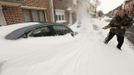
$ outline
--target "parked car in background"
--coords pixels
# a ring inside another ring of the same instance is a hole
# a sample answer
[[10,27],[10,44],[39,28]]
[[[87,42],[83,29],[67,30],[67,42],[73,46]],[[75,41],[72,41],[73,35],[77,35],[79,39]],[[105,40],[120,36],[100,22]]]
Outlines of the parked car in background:
[[75,36],[75,33],[68,27],[64,25],[55,23],[40,23],[36,24],[33,24],[29,26],[25,26],[14,30],[9,33],[4,37],[9,40],[14,40],[22,38],[37,37],[45,37],[48,36],[46,37],[51,36],[60,36],[68,34],[71,34],[71,36]]

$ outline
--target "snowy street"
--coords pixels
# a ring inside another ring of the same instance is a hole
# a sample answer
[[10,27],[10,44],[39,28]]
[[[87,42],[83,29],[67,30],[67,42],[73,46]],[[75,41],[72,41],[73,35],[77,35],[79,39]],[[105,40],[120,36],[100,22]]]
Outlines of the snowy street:
[[[70,2],[69,7],[68,7],[63,10],[53,7],[53,0],[49,0],[48,3],[51,1],[50,8],[54,8],[52,9],[48,9],[49,6],[43,7],[37,7],[33,6],[30,7],[24,6],[20,4],[16,4],[16,8],[15,9],[10,7],[11,8],[0,6],[2,11],[10,11],[14,9],[14,13],[18,9],[17,13],[21,13],[18,18],[20,20],[14,20],[11,15],[7,13],[3,13],[8,15],[12,18],[6,19],[5,17],[5,22],[8,23],[15,23],[18,21],[19,23],[17,24],[2,26],[0,28],[0,75],[134,75],[134,48],[132,44],[127,38],[126,35],[123,45],[121,49],[116,48],[117,42],[118,44],[116,36],[106,44],[105,45],[104,40],[108,34],[110,28],[105,30],[104,29],[103,27],[108,25],[112,18],[105,16],[107,17],[101,16],[97,16],[96,11],[97,7],[99,4],[98,0],[70,0],[72,2],[72,6]],[[44,23],[36,28],[36,27],[30,30],[26,30],[29,26],[39,25],[39,22],[36,22],[36,20],[47,22],[47,19],[49,23],[49,16],[53,17],[56,16],[56,18],[51,18],[56,22],[63,23],[61,22],[66,22],[70,23],[65,27],[63,24],[61,29],[59,25],[50,25],[45,26]],[[58,29],[62,31],[62,32],[61,35],[45,36],[33,37],[29,35],[36,34],[40,34],[38,33],[45,32],[41,34],[43,34],[47,33],[51,31],[50,29],[53,29],[53,33],[55,32],[54,27],[58,26],[59,26],[59,28],[57,27],[57,34],[59,32]],[[5,38],[7,35],[12,33],[15,29],[19,29],[18,32],[15,33],[11,36],[16,37],[15,35],[19,35],[16,40],[10,40]],[[32,3],[41,2],[36,4],[40,6],[46,5],[47,1],[42,4],[42,0],[38,1],[36,1]],[[69,14],[68,15],[69,21],[66,20],[65,13]],[[117,3],[118,5],[117,5],[113,7],[117,7],[117,6],[124,1],[121,1],[119,3],[115,2],[113,5]],[[74,15],[76,20],[73,25],[73,17]],[[23,19],[29,23],[21,23]],[[133,34],[131,32],[127,32],[127,36],[129,37],[129,34]],[[116,26],[116,29],[122,29],[120,25],[120,27]],[[63,7],[67,2],[68,0],[67,0],[63,3]],[[120,19],[122,19],[118,25],[122,23],[123,18]],[[74,37],[73,33],[78,33]],[[56,1],[57,5],[61,3]],[[108,7],[109,10],[114,9],[109,7]],[[23,12],[19,10],[22,10],[19,8],[22,8]],[[50,10],[54,12],[51,12],[46,10]],[[17,8],[17,5],[21,7]],[[24,34],[20,36],[20,33]],[[2,8],[7,8],[3,10],[2,9]],[[25,30],[26,31],[22,31],[24,28]],[[15,5],[11,3],[10,5]],[[34,22],[30,20],[35,20]],[[125,29],[125,25],[123,28]],[[24,12],[23,17],[22,15]],[[113,28],[112,25],[111,28]],[[58,0],[61,1],[63,0]],[[107,1],[105,0],[106,3]],[[96,6],[95,8],[93,7]],[[30,13],[32,14],[27,14]]]
[[[124,45],[123,46],[123,50],[122,52],[115,48],[116,44],[116,42],[114,38],[109,45],[105,45],[103,42],[104,38],[106,35],[105,31],[101,29],[102,25],[107,23],[102,20],[103,21],[101,21],[97,19],[91,19],[92,23],[86,18],[84,21],[84,25],[86,25],[78,29],[79,33],[78,35],[74,37],[74,38],[69,35],[66,35],[62,37],[57,37],[59,36],[53,37],[46,37],[36,38],[22,39],[15,41],[3,40],[2,39],[0,43],[1,45],[0,56],[4,63],[1,67],[1,75],[52,75],[133,75],[134,65],[133,66],[134,60],[134,54],[133,50],[129,44],[130,43],[126,40]],[[88,25],[93,23],[93,27],[91,31],[87,28],[83,28]],[[77,29],[78,28],[74,28],[76,24],[71,28]]]

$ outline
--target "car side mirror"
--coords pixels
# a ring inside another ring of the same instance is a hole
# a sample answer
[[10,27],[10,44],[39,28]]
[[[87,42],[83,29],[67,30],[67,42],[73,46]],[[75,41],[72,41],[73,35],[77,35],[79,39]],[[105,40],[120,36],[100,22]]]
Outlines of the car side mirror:
[[72,32],[71,34],[73,37],[77,35],[79,33],[77,32]]

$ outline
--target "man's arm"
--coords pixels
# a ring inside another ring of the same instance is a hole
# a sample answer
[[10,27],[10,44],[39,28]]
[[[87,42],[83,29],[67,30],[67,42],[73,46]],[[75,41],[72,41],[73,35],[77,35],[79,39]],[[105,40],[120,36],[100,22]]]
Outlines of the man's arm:
[[113,27],[114,23],[116,18],[114,17],[108,25],[103,27],[102,29],[107,29]]
[[105,26],[101,29],[107,29],[111,27],[110,25],[106,25],[108,26]]
[[124,19],[122,23],[122,29],[123,27],[127,29],[131,27],[132,26],[134,22],[132,18],[130,17],[128,17]]

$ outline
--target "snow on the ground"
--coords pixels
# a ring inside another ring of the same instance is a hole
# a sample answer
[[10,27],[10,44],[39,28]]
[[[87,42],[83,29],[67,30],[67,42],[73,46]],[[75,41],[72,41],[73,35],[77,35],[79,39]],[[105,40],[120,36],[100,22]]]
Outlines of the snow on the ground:
[[0,57],[4,60],[1,66],[1,75],[133,75],[134,65],[133,66],[134,60],[134,55],[133,50],[128,44],[130,43],[126,40],[124,45],[123,46],[123,51],[119,51],[115,46],[116,46],[116,42],[115,38],[107,45],[103,44],[103,41],[108,31],[107,30],[105,31],[101,29],[101,28],[107,24],[106,22],[98,20],[99,19],[91,19],[91,21],[88,20],[90,19],[85,19],[84,22],[85,26],[89,25],[93,25],[91,26],[92,31],[86,29],[91,29],[89,28],[80,27],[79,32],[79,34],[74,37],[74,38],[69,35],[53,37],[46,37],[36,38],[22,39],[14,41],[4,40],[2,39],[0,43],[1,47],[0,52]]
[[7,27],[3,28],[4,27],[0,28],[0,57],[1,62],[0,67],[0,71],[1,75],[134,75],[134,54],[133,49],[127,39],[125,39],[125,42],[122,48],[122,52],[116,48],[117,41],[116,43],[116,37],[113,38],[107,46],[103,42],[106,36],[107,36],[108,30],[103,30],[102,27],[108,24],[107,22],[93,18],[87,15],[84,10],[80,10],[83,14],[79,16],[79,20],[78,21],[75,25],[71,27],[74,31],[78,31],[79,34],[74,37],[74,38],[69,35],[52,37],[44,37],[34,38],[22,39],[13,41],[7,40],[4,39],[1,34],[12,30],[9,30],[15,27],[13,26],[6,30],[3,30]]

